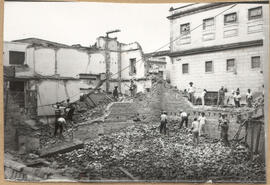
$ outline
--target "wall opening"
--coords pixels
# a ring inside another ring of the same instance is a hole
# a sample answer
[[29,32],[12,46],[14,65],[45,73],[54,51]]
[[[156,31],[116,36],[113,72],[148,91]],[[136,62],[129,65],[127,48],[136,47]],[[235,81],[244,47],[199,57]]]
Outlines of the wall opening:
[[9,64],[19,65],[23,65],[24,64],[25,56],[25,52],[13,51],[9,51]]

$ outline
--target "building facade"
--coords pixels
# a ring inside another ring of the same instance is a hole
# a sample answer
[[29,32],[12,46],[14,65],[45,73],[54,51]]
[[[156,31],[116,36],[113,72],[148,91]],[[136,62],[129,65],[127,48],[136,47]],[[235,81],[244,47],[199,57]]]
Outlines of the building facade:
[[145,54],[145,58],[147,65],[146,69],[148,75],[154,74],[158,74],[162,75],[163,79],[166,80],[170,80],[171,62],[169,55],[170,51],[168,50],[163,50],[165,51],[160,51],[152,53],[147,53]]
[[120,86],[120,91],[124,93],[128,93],[130,79],[134,79],[138,86],[138,91],[143,91],[144,83],[147,81],[145,77],[145,67],[142,49],[138,43],[124,44],[118,42],[115,38],[99,37],[95,45],[90,47],[83,47],[79,45],[74,45],[70,46],[40,39],[33,38],[18,40],[10,42],[4,42],[3,65],[7,67],[14,67],[15,71],[14,78],[8,80],[8,88],[11,93],[19,94],[22,101],[20,106],[33,114],[40,116],[54,115],[54,111],[51,105],[69,98],[72,102],[77,101],[82,93],[86,93],[98,86],[102,80],[106,78],[106,73],[108,69],[109,79],[109,86],[105,83],[101,84],[100,88],[111,92],[115,86]]
[[217,91],[222,85],[230,92],[239,88],[241,93],[246,93],[249,88],[254,91],[261,91],[264,80],[264,64],[269,61],[266,54],[268,50],[268,45],[265,39],[269,31],[268,28],[269,21],[268,4],[264,2],[256,4],[252,3],[247,4],[243,3],[234,4],[232,3],[207,3],[189,4],[182,7],[169,9],[171,14],[168,18],[170,22],[170,54],[172,67],[170,74],[171,84],[184,91],[188,86],[189,82],[193,82],[196,89],[196,93],[200,94],[204,88],[210,91]]

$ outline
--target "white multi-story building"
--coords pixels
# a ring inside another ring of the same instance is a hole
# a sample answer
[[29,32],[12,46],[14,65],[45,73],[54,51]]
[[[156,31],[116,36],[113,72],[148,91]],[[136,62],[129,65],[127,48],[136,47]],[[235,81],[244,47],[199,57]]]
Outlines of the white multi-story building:
[[182,90],[188,87],[189,82],[193,82],[198,94],[204,89],[211,91],[217,91],[222,85],[230,91],[240,88],[241,93],[246,93],[248,87],[254,91],[260,91],[264,81],[264,66],[268,61],[267,53],[269,50],[268,46],[269,18],[269,7],[268,2],[248,3],[195,3],[176,8],[171,8],[168,18],[170,21],[170,54],[172,67],[170,73],[171,84]]

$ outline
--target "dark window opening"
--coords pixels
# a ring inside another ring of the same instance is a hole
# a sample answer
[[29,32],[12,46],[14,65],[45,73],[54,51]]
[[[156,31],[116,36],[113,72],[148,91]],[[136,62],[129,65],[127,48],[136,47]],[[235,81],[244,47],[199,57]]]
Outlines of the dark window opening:
[[235,67],[235,59],[228,59],[227,61],[227,65],[226,70],[229,72],[234,71]]
[[249,20],[262,18],[262,7],[257,7],[255,8],[249,9],[248,12],[248,18]]
[[180,31],[181,35],[185,35],[190,34],[190,23],[185,23],[187,24],[182,24],[180,27]]
[[261,61],[260,60],[260,56],[253,56],[255,57],[251,57],[251,67],[252,69],[259,68],[260,68]]
[[25,52],[11,51],[9,51],[9,64],[22,65],[24,64],[25,56]]
[[130,58],[130,75],[132,75],[136,74],[136,58],[132,58],[131,60]]
[[212,61],[206,61],[205,64],[205,72],[213,72],[213,65]]
[[189,65],[187,64],[182,64],[182,73],[185,74],[189,73]]
[[212,29],[214,26],[214,18],[207,18],[209,19],[204,19],[203,22],[203,30]]
[[23,92],[24,90],[24,82],[22,81],[10,81],[9,84],[9,89],[12,91],[19,91]]
[[224,24],[235,23],[237,22],[237,13],[235,12],[236,13],[232,13],[224,15]]

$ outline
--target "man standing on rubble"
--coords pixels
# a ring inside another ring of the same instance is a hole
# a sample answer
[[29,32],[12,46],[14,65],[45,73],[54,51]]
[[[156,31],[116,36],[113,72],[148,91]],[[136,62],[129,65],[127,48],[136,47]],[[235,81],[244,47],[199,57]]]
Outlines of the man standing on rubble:
[[198,118],[194,118],[194,121],[192,123],[191,130],[193,134],[193,143],[196,145],[200,144],[199,143],[199,128],[200,130],[199,125],[200,125],[197,119]]
[[229,124],[228,126],[229,122],[229,121],[226,117],[227,115],[223,113],[221,116],[222,116],[220,122],[221,133],[220,134],[221,138],[221,142],[223,142],[225,146],[229,146],[228,136]]
[[161,123],[160,124],[160,135],[163,131],[166,136],[166,129],[167,119],[167,115],[166,111],[163,111],[160,118]]
[[[54,105],[52,106],[56,109],[54,110],[55,112],[55,125],[54,136],[56,136],[57,132],[60,127],[59,126],[58,119],[63,115],[62,110],[66,107],[60,107],[61,104],[58,102]],[[60,130],[61,132],[61,129]]]
[[195,91],[195,87],[193,86],[193,82],[190,82],[189,84],[188,91],[187,89],[189,97],[189,101],[194,104],[195,102],[195,95],[194,97]]
[[252,107],[252,103],[253,97],[250,89],[248,89],[248,91],[246,95],[246,99],[247,105],[248,107]]
[[206,113],[202,112],[200,117],[198,118],[199,124],[200,122],[199,127],[199,136],[202,136],[200,135],[205,134],[205,129],[206,119],[205,114]]
[[118,92],[118,86],[115,86],[113,92],[113,96],[116,101],[117,101],[119,97]]
[[218,92],[218,106],[224,106],[225,92],[223,85],[220,90]]
[[134,83],[133,79],[131,79],[130,84],[130,89],[129,87],[130,93],[130,94],[133,98],[134,94]]
[[182,110],[180,112],[181,123],[180,121],[180,130],[185,122],[185,127],[188,128],[188,114]]
[[73,121],[73,116],[75,109],[75,107],[73,103],[70,103],[70,99],[67,99],[67,107],[65,109],[66,115],[66,119],[72,121]]
[[235,105],[236,107],[240,107],[240,103],[241,97],[240,92],[236,91],[236,93],[234,97]]

